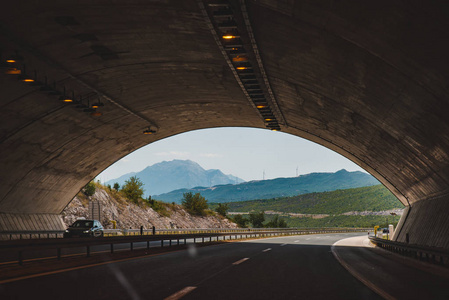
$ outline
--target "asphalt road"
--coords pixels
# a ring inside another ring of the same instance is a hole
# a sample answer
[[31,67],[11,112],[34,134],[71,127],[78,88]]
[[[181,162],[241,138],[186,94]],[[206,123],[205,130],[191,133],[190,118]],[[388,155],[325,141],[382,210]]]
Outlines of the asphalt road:
[[380,299],[380,297],[351,275],[334,257],[331,251],[331,245],[338,240],[359,234],[334,234],[291,236],[249,241],[199,248],[191,248],[187,251],[181,251],[78,269],[0,284],[0,299],[163,299],[175,295],[184,295],[183,299]]

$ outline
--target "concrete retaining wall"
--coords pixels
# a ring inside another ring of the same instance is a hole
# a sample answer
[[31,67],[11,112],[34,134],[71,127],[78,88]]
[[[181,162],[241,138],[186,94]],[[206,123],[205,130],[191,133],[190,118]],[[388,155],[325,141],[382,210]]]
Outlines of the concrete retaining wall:
[[449,195],[441,198],[417,202],[411,206],[408,214],[405,212],[403,216],[404,220],[403,225],[399,226],[402,222],[402,218],[398,225],[397,231],[393,239],[400,242],[407,242],[407,233],[408,235],[409,243],[412,244],[440,247],[447,249],[449,249]]
[[65,229],[65,226],[60,215],[58,214],[14,214],[0,213],[0,232],[5,231],[24,231],[63,230]]

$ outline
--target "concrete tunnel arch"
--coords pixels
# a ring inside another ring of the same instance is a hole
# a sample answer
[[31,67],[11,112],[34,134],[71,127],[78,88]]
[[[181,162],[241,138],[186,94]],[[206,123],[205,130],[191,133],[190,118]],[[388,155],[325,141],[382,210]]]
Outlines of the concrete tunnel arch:
[[[318,1],[201,1],[197,0],[154,2],[140,0],[111,2],[98,0],[36,3],[28,0],[20,4],[5,3],[0,15],[1,74],[0,173],[0,230],[43,228],[51,223],[58,228],[57,215],[85,183],[122,156],[159,139],[194,129],[233,126],[276,129],[317,142],[351,159],[376,177],[410,208],[397,239],[403,242],[408,232],[411,243],[449,248],[448,187],[449,178],[448,69],[448,8],[442,0],[424,4],[384,1],[373,3]],[[223,38],[228,30],[236,36],[231,44]],[[76,103],[68,104],[61,101],[70,96]],[[35,82],[22,82],[29,75]],[[245,55],[246,61],[234,60]],[[102,104],[95,110],[91,104]],[[155,132],[144,136],[144,130]]]

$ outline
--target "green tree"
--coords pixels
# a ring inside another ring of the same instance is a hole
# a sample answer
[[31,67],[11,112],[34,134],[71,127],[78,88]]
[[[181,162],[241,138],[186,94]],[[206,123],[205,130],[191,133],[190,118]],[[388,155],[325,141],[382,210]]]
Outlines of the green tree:
[[249,220],[254,228],[260,228],[264,227],[263,223],[265,220],[265,216],[263,211],[259,212],[251,212],[249,215]]
[[124,185],[121,190],[123,194],[124,194],[126,198],[136,203],[137,203],[140,198],[141,200],[144,191],[143,186],[144,185],[140,179],[135,176],[134,176],[127,180],[126,180]]
[[95,194],[96,188],[95,183],[92,181],[90,181],[83,189],[83,193],[87,196],[91,196]]
[[280,220],[279,218],[278,227],[279,228],[287,228],[288,226],[286,221],[282,218]]
[[192,192],[186,192],[188,193],[183,193],[182,205],[189,213],[197,215],[204,215],[206,214],[205,210],[209,208],[208,207],[207,201],[200,193],[196,193],[194,196]]
[[117,192],[120,188],[120,184],[116,182],[115,182],[113,186],[113,187]]
[[287,226],[287,224],[285,220],[281,218],[280,219],[278,215],[275,215],[272,219],[272,220],[268,222],[265,226],[265,227],[270,228],[286,228]]
[[225,203],[226,204],[218,203],[218,207],[215,209],[218,214],[224,217],[226,217],[226,215],[229,209],[229,205]]
[[238,214],[233,217],[233,221],[238,225],[238,227],[242,228],[246,228],[246,225],[248,221],[248,219],[239,214]]

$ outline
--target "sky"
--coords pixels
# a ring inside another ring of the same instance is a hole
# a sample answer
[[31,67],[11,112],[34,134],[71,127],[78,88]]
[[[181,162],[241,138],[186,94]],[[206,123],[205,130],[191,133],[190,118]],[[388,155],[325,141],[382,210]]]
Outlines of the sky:
[[131,172],[138,172],[151,165],[164,161],[170,161],[175,159],[196,161],[203,169],[220,169],[223,173],[236,176],[246,181],[263,179],[265,173],[265,179],[270,179],[282,177],[293,177],[314,172],[335,172],[342,169],[349,171],[365,171],[360,167],[344,157],[320,145],[287,133],[277,132],[264,129],[227,127],[228,128],[220,128],[196,130],[166,138],[143,147],[121,159],[98,175],[97,179],[103,182],[114,179]]

